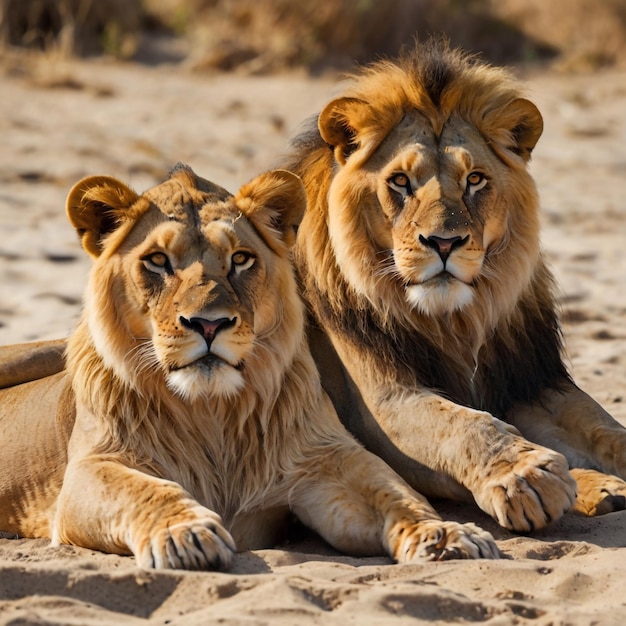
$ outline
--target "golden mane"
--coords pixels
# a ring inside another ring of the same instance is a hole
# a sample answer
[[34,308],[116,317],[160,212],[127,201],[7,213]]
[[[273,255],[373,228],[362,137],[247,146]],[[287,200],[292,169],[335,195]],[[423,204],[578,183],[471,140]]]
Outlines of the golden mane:
[[[81,208],[97,203],[106,206],[132,206],[131,210],[117,216],[109,210],[113,231],[105,236],[105,243],[92,244],[91,237],[85,245],[96,256],[87,287],[83,313],[77,329],[69,338],[66,355],[67,369],[77,401],[95,415],[108,416],[101,424],[101,444],[97,447],[98,453],[132,455],[144,460],[152,457],[155,450],[162,450],[149,470],[162,474],[164,466],[170,474],[180,468],[189,475],[176,476],[177,483],[193,485],[205,501],[210,501],[220,489],[205,477],[216,476],[180,463],[181,458],[201,459],[207,455],[207,440],[216,444],[209,456],[219,458],[224,440],[238,442],[242,456],[237,459],[237,467],[221,468],[226,475],[240,474],[238,499],[242,508],[257,496],[258,482],[248,480],[255,476],[266,476],[271,469],[279,466],[277,446],[264,447],[258,432],[287,431],[299,415],[297,411],[286,412],[276,400],[286,382],[287,395],[296,388],[301,394],[291,405],[304,401],[314,403],[321,391],[312,368],[294,358],[304,339],[304,317],[290,264],[288,243],[292,237],[290,224],[284,223],[284,236],[269,219],[271,207],[265,205],[256,225],[256,233],[262,236],[277,256],[274,267],[273,287],[278,294],[268,327],[256,338],[254,347],[241,371],[243,381],[234,392],[187,398],[173,391],[162,374],[154,371],[153,347],[143,338],[128,332],[127,315],[133,316],[130,303],[123,302],[122,283],[127,282],[118,251],[133,230],[133,237],[140,241],[153,226],[154,220],[144,219],[139,230],[135,224],[155,206],[168,207],[171,220],[185,219],[187,213],[211,201],[224,206],[224,214],[232,213],[228,192],[196,176],[188,167],[178,167],[169,179],[140,198],[134,197],[124,188],[114,188],[107,179],[88,181],[89,189],[85,194],[79,186],[72,199]],[[263,202],[263,184],[271,191],[271,203],[301,207],[300,187],[269,173],[252,184],[243,187],[235,199],[243,211],[253,215],[254,205]],[[222,510],[236,512],[235,504],[222,503]],[[181,440],[180,429],[198,436]],[[280,198],[282,182],[286,196]],[[198,415],[206,416],[201,423]]]
[[[436,45],[425,45],[406,53],[395,60],[384,60],[363,68],[361,72],[353,76],[343,95],[368,103],[368,107],[359,111],[363,117],[353,121],[359,128],[359,147],[364,149],[361,160],[366,160],[380,143],[390,128],[397,124],[406,110],[410,108],[417,109],[427,116],[436,134],[440,134],[446,122],[454,115],[463,117],[479,129],[490,142],[513,150],[527,159],[543,128],[525,129],[518,110],[508,105],[524,96],[522,87],[506,69],[492,66],[482,61],[476,56],[440,43]],[[519,137],[530,130],[531,145],[519,141]]]
[[[344,332],[346,327],[367,328],[373,324],[406,346],[400,350],[413,362],[409,347],[416,335],[422,337],[432,353],[427,366],[447,353],[456,353],[458,361],[451,379],[436,384],[437,388],[450,388],[461,370],[461,380],[468,380],[495,343],[515,355],[520,348],[520,338],[532,343],[537,338],[528,334],[532,327],[544,329],[553,381],[565,374],[560,362],[561,339],[556,319],[552,278],[539,251],[539,208],[536,187],[525,166],[542,127],[540,116],[527,108],[521,87],[505,69],[493,67],[468,54],[438,44],[423,46],[395,61],[382,61],[365,68],[349,82],[343,97],[326,106],[316,122],[322,132],[312,127],[294,141],[293,157],[286,166],[301,175],[309,192],[309,208],[295,256],[306,298],[319,317]],[[417,110],[428,119],[437,137],[451,118],[462,118],[477,128],[493,151],[507,165],[509,180],[506,199],[508,227],[501,241],[487,253],[481,274],[475,282],[473,303],[447,316],[423,315],[405,301],[403,280],[389,270],[391,251],[383,249],[372,239],[372,228],[362,216],[379,211],[377,195],[365,193],[362,184],[343,185],[334,204],[361,209],[341,212],[342,245],[332,246],[333,230],[327,228],[330,212],[326,200],[332,192],[333,153],[347,177],[364,181],[362,169],[410,110]],[[467,388],[450,395],[466,401],[481,402],[480,395],[469,397]],[[398,355],[395,349],[387,356],[393,369]],[[526,401],[537,393],[529,389]],[[511,398],[496,408],[501,411]]]

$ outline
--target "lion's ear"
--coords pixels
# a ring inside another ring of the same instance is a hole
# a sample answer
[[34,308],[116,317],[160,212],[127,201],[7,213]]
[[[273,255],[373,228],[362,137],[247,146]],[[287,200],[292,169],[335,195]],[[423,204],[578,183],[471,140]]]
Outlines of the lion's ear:
[[270,246],[278,231],[284,243],[289,247],[294,245],[297,228],[301,221],[306,207],[306,194],[302,181],[297,175],[285,170],[275,170],[260,175],[240,189],[235,198],[236,203],[249,220],[254,224]]
[[139,195],[123,183],[111,177],[105,176],[90,176],[76,183],[69,193],[66,202],[66,210],[68,217],[78,234],[84,249],[95,258],[101,254],[103,237],[116,229],[128,209],[139,199]]
[[348,97],[343,97],[334,100],[324,107],[318,118],[318,126],[322,139],[334,150],[335,158],[343,165],[347,159],[359,146],[357,138],[357,129],[363,127],[367,121],[365,118],[369,110],[366,102],[360,99]]
[[537,107],[527,99],[519,98],[509,103],[506,107],[497,111],[497,124],[507,132],[507,137],[502,143],[504,148],[511,151],[527,162],[530,160],[531,154],[543,131],[543,118]]

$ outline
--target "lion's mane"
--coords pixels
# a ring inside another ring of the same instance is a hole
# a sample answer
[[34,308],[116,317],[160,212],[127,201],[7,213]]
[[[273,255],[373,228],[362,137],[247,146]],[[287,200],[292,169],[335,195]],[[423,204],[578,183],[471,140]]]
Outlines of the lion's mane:
[[[334,121],[342,136],[322,136],[317,125],[334,113],[322,112],[294,141],[287,167],[302,177],[308,194],[309,208],[300,229],[295,256],[305,298],[316,320],[328,331],[346,336],[359,353],[377,355],[377,367],[404,384],[426,386],[456,402],[503,416],[514,403],[534,401],[546,386],[556,386],[568,377],[561,358],[562,343],[553,293],[553,279],[539,250],[539,211],[536,187],[525,166],[533,145],[526,145],[528,135],[538,132],[525,126],[524,118],[516,119],[513,103],[521,97],[520,87],[510,74],[439,42],[430,42],[393,61],[379,61],[353,77],[343,95],[365,105],[349,110],[344,119]],[[475,282],[473,302],[460,310],[441,316],[425,315],[409,305],[402,294],[402,285],[394,274],[384,269],[390,262],[390,251],[379,248],[372,238],[372,225],[363,216],[377,197],[364,192],[368,160],[410,108],[426,116],[437,133],[453,115],[462,118],[478,129],[496,155],[508,166],[510,179],[505,198],[508,223],[503,241],[487,254],[480,276]],[[342,205],[352,207],[339,217],[330,215],[338,209],[328,200],[338,163],[352,171],[353,186],[342,188]],[[340,222],[343,233],[341,250],[332,225]]]

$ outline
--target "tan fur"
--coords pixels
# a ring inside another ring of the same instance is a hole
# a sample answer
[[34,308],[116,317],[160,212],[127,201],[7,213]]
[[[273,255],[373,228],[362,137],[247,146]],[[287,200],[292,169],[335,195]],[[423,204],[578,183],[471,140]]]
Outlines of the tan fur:
[[65,365],[64,361],[65,339],[52,340],[0,346],[0,388],[9,387],[54,374],[63,370]]
[[[297,137],[287,167],[302,176],[310,204],[298,234],[294,257],[306,298],[318,327],[311,330],[311,345],[326,387],[344,423],[365,445],[388,461],[413,486],[428,495],[458,498],[471,497],[502,525],[520,532],[540,528],[569,510],[576,498],[576,484],[568,470],[568,464],[626,476],[626,431],[572,383],[562,362],[560,332],[553,296],[553,280],[540,251],[538,196],[526,166],[544,125],[540,114],[510,75],[438,42],[429,42],[396,61],[376,63],[353,78],[344,95],[330,102],[319,115],[317,126]],[[583,498],[585,484],[577,484]]]
[[110,177],[90,177],[78,183],[68,195],[67,212],[93,262],[80,323],[67,344],[67,371],[0,391],[0,442],[4,454],[0,479],[0,530],[31,537],[43,537],[113,553],[134,554],[139,566],[197,569],[227,567],[235,549],[273,545],[290,510],[338,549],[357,554],[387,553],[397,560],[498,557],[492,537],[474,526],[442,521],[423,497],[416,493],[382,461],[366,451],[345,431],[322,387],[305,339],[303,306],[298,296],[289,250],[305,205],[304,187],[296,176],[282,170],[261,175],[233,196],[179,165],[168,180],[140,196]]

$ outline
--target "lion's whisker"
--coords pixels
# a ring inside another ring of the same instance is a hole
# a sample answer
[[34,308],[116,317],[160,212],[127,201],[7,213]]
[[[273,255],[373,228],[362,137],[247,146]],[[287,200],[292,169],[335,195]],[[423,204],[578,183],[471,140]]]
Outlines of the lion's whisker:
[[148,338],[132,348],[126,353],[126,357],[135,361],[137,373],[141,373],[158,367],[158,360],[154,346]]

